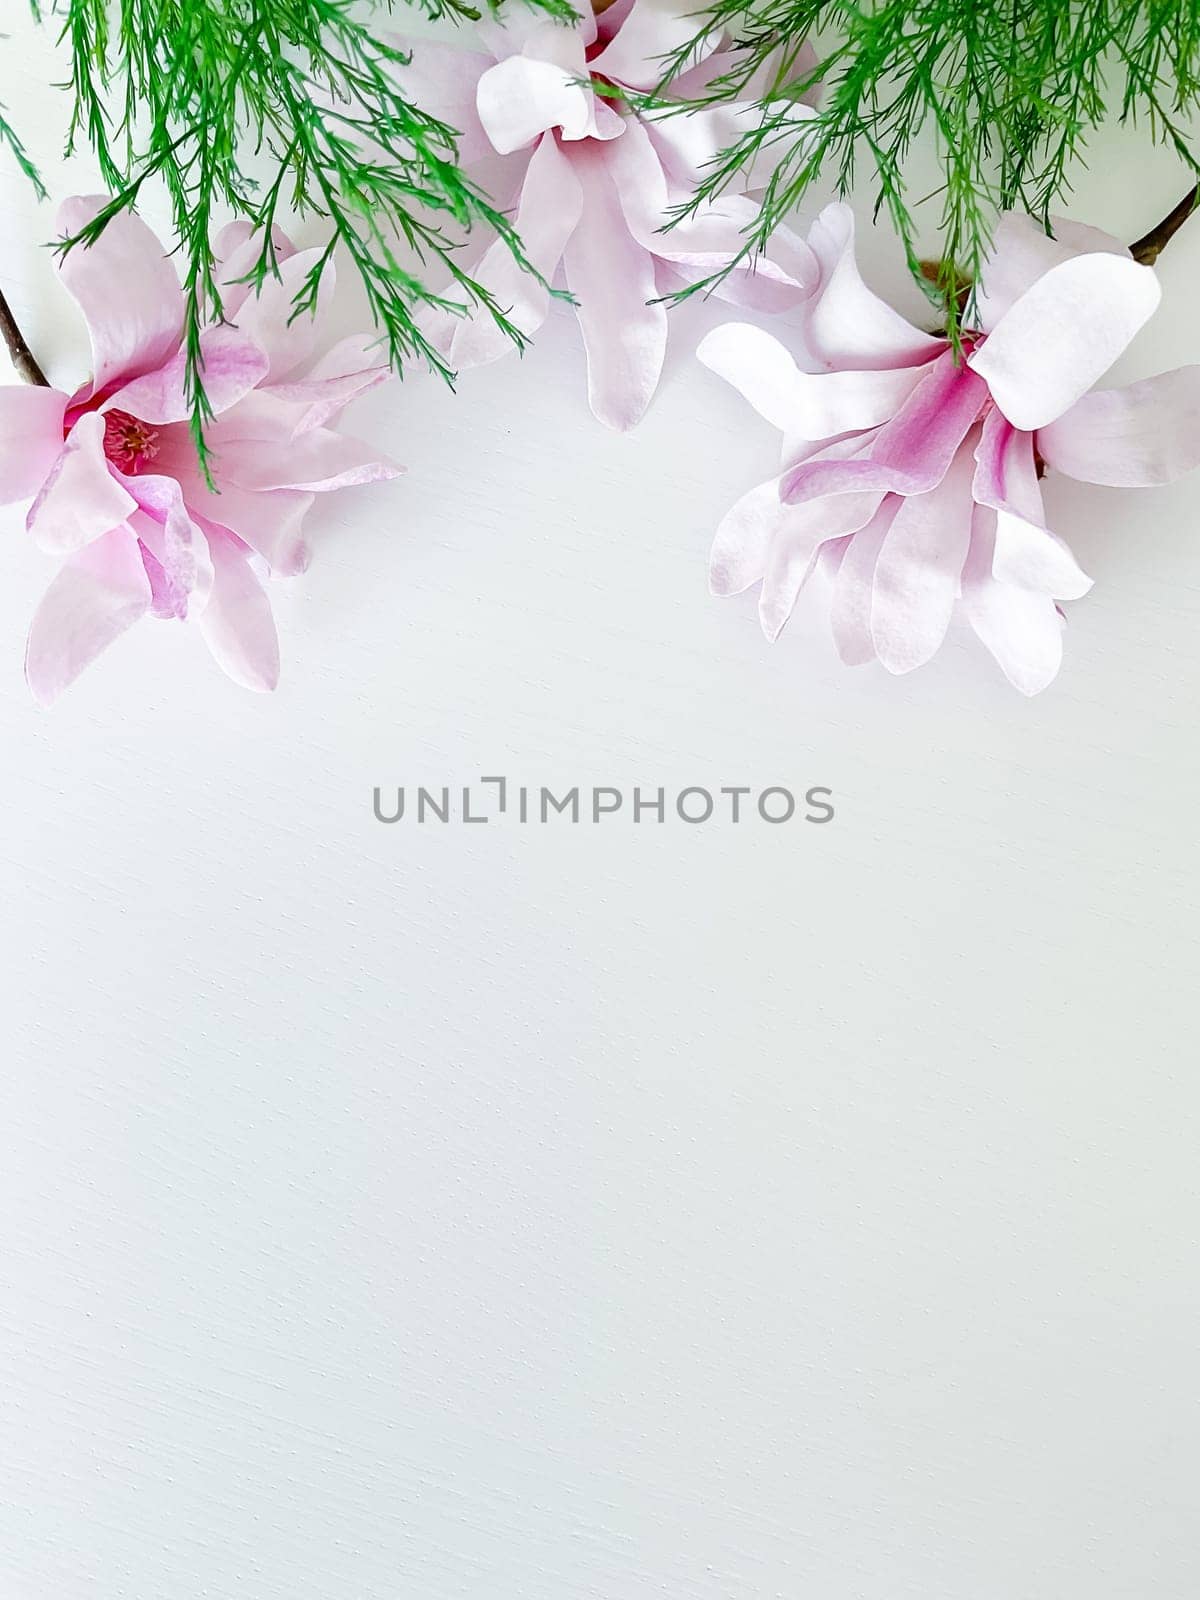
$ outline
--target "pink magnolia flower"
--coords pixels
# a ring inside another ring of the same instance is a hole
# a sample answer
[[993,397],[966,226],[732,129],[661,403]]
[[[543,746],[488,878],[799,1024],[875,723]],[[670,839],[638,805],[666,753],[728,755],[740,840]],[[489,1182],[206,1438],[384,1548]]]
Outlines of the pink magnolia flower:
[[[252,689],[272,690],[279,677],[278,639],[261,576],[302,572],[309,558],[300,525],[316,493],[396,476],[371,448],[328,427],[348,401],[387,377],[387,368],[365,337],[350,337],[314,361],[319,327],[312,316],[291,319],[292,297],[320,251],[296,251],[281,234],[276,239],[281,272],[255,297],[237,280],[248,272],[259,250],[244,223],[227,228],[218,242],[227,319],[202,334],[205,386],[216,417],[209,430],[215,488],[207,484],[190,438],[182,342],[183,298],[175,270],[146,224],[125,213],[112,220],[94,245],[67,253],[59,272],[89,324],[93,376],[71,396],[54,388],[0,387],[0,504],[32,499],[26,525],[40,548],[65,559],[32,620],[25,667],[34,697],[48,704],[104,649],[141,617],[194,618],[213,656],[231,677]],[[94,217],[104,200],[80,197],[63,205],[59,227],[69,236]]]
[[[737,257],[759,207],[745,192],[766,182],[768,156],[718,200],[667,233],[660,232],[673,207],[690,200],[704,168],[757,117],[752,100],[766,93],[772,68],[765,66],[746,89],[747,100],[689,114],[636,116],[626,102],[596,93],[597,85],[646,92],[659,85],[665,55],[684,46],[696,31],[694,0],[618,0],[597,16],[586,4],[576,26],[564,26],[517,7],[476,27],[485,51],[466,52],[449,45],[411,40],[407,85],[419,105],[460,131],[460,159],[500,209],[510,210],[530,261],[549,283],[561,266],[574,299],[587,353],[589,400],[596,417],[617,429],[628,429],[640,419],[657,388],[667,345],[667,311],[657,298],[705,278]],[[739,267],[716,292],[746,307],[775,310],[795,304],[815,282],[815,263],[800,239],[780,229],[769,253]],[[463,262],[525,335],[537,331],[548,312],[548,290],[517,265],[504,243],[494,240]],[[486,311],[464,320],[445,313],[433,320],[430,335],[451,366],[459,369],[492,361],[513,347]],[[706,55],[663,91],[675,98],[693,97],[736,62],[728,43],[714,37]],[[814,114],[798,103],[797,116]]]
[[1008,213],[999,224],[978,292],[978,326],[965,339],[965,360],[958,360],[945,339],[919,331],[865,287],[855,266],[852,213],[840,203],[824,210],[808,236],[820,266],[820,285],[802,309],[799,366],[782,344],[758,328],[734,324],[717,329],[700,344],[699,356],[784,433],[782,472],[738,501],[718,528],[711,560],[711,588],[726,596],[761,581],[760,618],[768,639],[778,637],[810,575],[819,570],[831,581],[831,621],[836,648],[847,665],[877,659],[892,673],[908,672],[936,654],[957,606],[1014,686],[1031,695],[1052,682],[1061,663],[1063,618],[1056,601],[1079,598],[1092,586],[1068,548],[1047,526],[1039,480],[1044,465],[1092,483],[1131,487],[1165,483],[1200,463],[1200,367],[1181,368],[1124,388],[1089,392],[1152,314],[1160,298],[1159,280],[1118,242],[1091,228],[1061,222],[1053,239],[1028,217]]

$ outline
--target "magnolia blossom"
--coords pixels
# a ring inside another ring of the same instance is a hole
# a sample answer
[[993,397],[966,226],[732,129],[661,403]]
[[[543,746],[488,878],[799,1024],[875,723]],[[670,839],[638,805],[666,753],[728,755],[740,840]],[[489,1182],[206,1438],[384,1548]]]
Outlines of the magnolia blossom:
[[[62,260],[60,275],[85,316],[92,345],[92,377],[73,394],[32,386],[0,387],[0,504],[32,499],[26,525],[38,546],[64,561],[32,621],[26,656],[27,679],[37,700],[49,704],[110,643],[143,616],[195,620],[217,663],[240,684],[267,691],[279,680],[279,641],[261,576],[300,573],[309,560],[300,525],[316,493],[396,476],[371,448],[328,427],[349,400],[385,379],[388,370],[366,337],[350,337],[314,361],[319,323],[307,315],[292,319],[292,298],[320,251],[296,251],[281,234],[275,238],[280,273],[255,297],[243,282],[260,249],[245,224],[233,224],[218,240],[226,318],[201,336],[205,388],[216,417],[207,432],[214,483],[207,482],[190,437],[183,342],[183,299],[176,272],[151,231],[139,219],[120,213],[90,248],[75,247]],[[59,227],[70,236],[94,217],[104,200],[82,197],[64,204]]]
[[808,236],[821,270],[818,288],[802,308],[798,363],[777,339],[752,326],[719,327],[701,343],[699,356],[784,433],[782,472],[738,501],[718,528],[711,561],[712,589],[727,596],[761,581],[760,618],[768,639],[777,638],[811,573],[822,570],[831,582],[831,621],[836,648],[847,665],[878,659],[890,672],[904,673],[928,661],[940,647],[956,606],[1016,688],[1031,695],[1051,683],[1061,663],[1063,618],[1056,602],[1081,597],[1092,585],[1065,544],[1047,527],[1039,479],[1045,466],[1091,483],[1121,486],[1161,485],[1200,463],[1200,367],[1185,367],[1124,388],[1091,391],[1158,306],[1157,276],[1115,240],[1090,228],[1060,222],[1052,239],[1028,216],[1003,216],[977,294],[978,318],[959,359],[944,338],[921,332],[866,288],[855,267],[852,213],[840,203],[824,210]]
[[[545,282],[522,270],[503,241],[491,241],[462,262],[522,333],[533,334],[546,318],[549,284],[562,265],[587,350],[589,400],[596,417],[620,430],[638,422],[657,388],[667,343],[667,309],[655,300],[723,269],[742,251],[759,209],[746,193],[767,180],[770,152],[695,215],[663,234],[671,209],[690,200],[708,164],[761,116],[753,103],[770,89],[770,63],[745,88],[746,99],[687,114],[634,115],[626,101],[596,91],[607,86],[642,93],[658,87],[665,56],[686,45],[696,31],[694,0],[618,0],[597,16],[587,5],[575,26],[548,21],[521,7],[506,8],[504,23],[488,18],[476,27],[483,52],[412,40],[406,86],[418,104],[460,132],[460,159],[500,209],[510,211],[528,259]],[[769,252],[742,263],[717,292],[745,307],[774,311],[795,304],[815,282],[815,263],[800,239],[779,229]],[[495,360],[513,346],[485,310],[463,320],[444,313],[431,324],[431,337],[450,364],[459,369]],[[661,92],[672,98],[689,99],[737,63],[727,42],[715,36],[691,67]],[[797,118],[815,114],[797,101]]]

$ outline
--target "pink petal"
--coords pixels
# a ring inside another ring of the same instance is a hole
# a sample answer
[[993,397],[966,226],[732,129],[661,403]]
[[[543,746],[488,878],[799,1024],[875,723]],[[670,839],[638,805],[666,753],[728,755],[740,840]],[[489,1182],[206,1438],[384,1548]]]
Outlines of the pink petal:
[[1077,401],[1116,360],[1157,307],[1162,292],[1153,269],[1108,252],[1077,256],[1052,268],[1019,297],[969,359],[970,366],[985,379],[998,406],[1015,426],[1029,432],[1044,428]]
[[871,630],[871,613],[875,574],[880,553],[897,512],[903,503],[898,496],[887,496],[869,523],[851,538],[835,578],[830,609],[831,630],[840,659],[848,666],[861,665],[876,659],[877,652]]
[[[227,320],[235,322],[239,310],[251,291],[249,283],[242,281],[255,266],[262,252],[262,234],[245,221],[236,221],[229,224],[220,232],[214,244],[223,313]],[[280,263],[295,255],[295,247],[285,233],[277,227],[272,229],[272,243],[275,256]]]
[[80,548],[124,523],[137,504],[117,479],[102,449],[106,426],[102,415],[92,412],[82,416],[64,444],[27,516],[27,528],[42,549],[62,555]]
[[942,481],[929,492],[905,498],[898,507],[876,563],[871,614],[871,634],[879,660],[892,673],[905,673],[929,661],[941,646],[949,624],[970,539],[973,508],[971,488],[975,464],[970,446],[961,449]]
[[982,268],[975,301],[980,327],[990,332],[1012,305],[1050,269],[1080,254],[1101,251],[1129,257],[1128,249],[1119,241],[1095,228],[1057,218],[1052,219],[1053,237],[1033,218],[1017,211],[1003,214],[994,229],[991,248]]
[[[710,287],[713,298],[741,309],[772,315],[794,309],[812,293],[817,283],[816,259],[804,241],[785,225],[773,230],[767,249],[737,262],[729,272]],[[715,204],[743,238],[756,224],[760,207],[757,203],[740,196],[726,195]],[[687,281],[696,280],[693,272]]]
[[878,493],[838,495],[832,498],[783,507],[783,516],[775,530],[763,579],[759,608],[760,623],[767,639],[773,641],[778,637],[790,616],[823,544],[857,532],[875,517],[880,501]]
[[22,384],[0,387],[0,505],[28,499],[38,491],[63,449],[63,420],[68,398],[53,388]]
[[[238,328],[220,324],[203,332],[200,339],[205,393],[215,416],[226,411],[267,377],[268,359],[256,343]],[[120,409],[148,423],[167,424],[187,420],[193,411],[187,390],[186,354],[181,347],[166,364],[118,389],[106,402],[106,409]]]
[[1037,434],[1038,449],[1049,466],[1078,480],[1118,487],[1139,487],[1167,484],[1200,464],[1200,366],[1187,366],[1120,388],[1091,392]]
[[973,492],[976,502],[999,513],[995,535],[995,578],[1059,598],[1079,598],[1091,588],[1092,580],[1081,570],[1068,546],[1046,527],[1042,497],[1037,477],[1033,435],[1014,429],[996,407],[987,413],[977,451]]
[[667,341],[667,312],[662,304],[648,304],[656,292],[653,257],[631,237],[599,145],[580,144],[572,153],[572,165],[584,195],[581,221],[569,241],[564,257],[568,285],[578,301],[577,313],[587,349],[589,400],[596,417],[617,430],[627,430],[640,419],[654,394],[661,373]]
[[279,681],[280,660],[277,631],[267,595],[252,570],[245,550],[221,530],[213,528],[208,534],[214,578],[208,603],[199,616],[199,627],[214,658],[231,679],[249,689],[262,692],[274,691]]
[[[140,219],[125,211],[114,217],[91,247],[75,246],[61,260],[58,273],[83,313],[89,329],[93,359],[91,393],[99,393],[111,385],[161,366],[175,352],[181,336],[183,302],[176,272],[155,235]],[[71,236],[92,220],[108,201],[101,196],[70,199],[60,209],[58,220],[60,235]]]
[[49,706],[105,648],[149,611],[152,593],[140,555],[137,539],[128,527],[114,528],[71,555],[49,587],[33,618],[27,644],[25,668],[27,681],[37,702]]
[[312,493],[283,489],[261,492],[243,489],[229,482],[222,482],[219,494],[210,490],[196,470],[183,484],[186,501],[191,511],[203,523],[217,525],[230,532],[260,555],[274,573],[281,576],[293,576],[307,569],[311,555],[310,547],[302,535],[302,523],[315,498]]
[[247,490],[266,491],[285,489],[322,492],[398,477],[402,470],[381,459],[373,446],[329,429],[317,428],[292,440],[235,440],[222,443],[215,465],[219,479]]
[[463,166],[471,165],[484,157],[491,148],[476,108],[476,88],[481,78],[494,64],[493,57],[485,53],[463,49],[455,44],[426,39],[408,39],[393,35],[388,42],[410,52],[409,65],[393,70],[408,98],[423,111],[455,131],[459,163]]
[[815,440],[878,426],[896,414],[927,370],[920,367],[867,372],[851,371],[816,374],[802,373],[784,346],[764,331],[747,324],[729,323],[710,332],[696,350],[701,361],[732,384],[767,421],[793,436]]
[[239,310],[237,327],[241,335],[266,354],[267,370],[263,382],[278,383],[286,380],[312,359],[320,334],[320,318],[328,313],[335,287],[334,264],[328,261],[322,272],[315,311],[297,311],[295,301],[312,269],[318,264],[324,253],[321,249],[298,251],[280,264],[278,277],[271,276],[265,279],[258,293],[251,293]]
[[998,581],[992,574],[994,518],[986,509],[976,510],[969,553],[962,572],[962,608],[974,631],[999,664],[1009,682],[1022,693],[1030,696],[1043,690],[1056,677],[1062,659],[1062,619],[1052,600],[1027,588]]
[[594,7],[585,8],[582,23],[586,34],[590,30],[591,36],[587,41],[589,46],[596,45],[595,55],[611,41],[627,19],[637,0],[614,0],[597,13]]
[[655,88],[663,76],[666,57],[685,45],[696,35],[697,27],[694,0],[636,0],[615,36],[591,62],[591,70],[627,87],[648,90]]
[[194,603],[202,606],[213,577],[205,538],[188,513],[181,486],[174,478],[152,474],[121,476],[121,481],[140,507],[129,519],[130,526],[153,557],[159,572],[149,569],[154,595],[155,614],[185,618]]
[[854,255],[854,215],[848,206],[839,202],[824,208],[809,231],[808,243],[819,263],[820,288],[805,305],[804,335],[817,367],[847,369],[906,367],[927,362],[946,349],[946,340],[921,332],[864,285]]
[[[569,159],[551,135],[540,140],[529,161],[521,191],[515,224],[527,258],[545,282],[519,266],[508,246],[498,239],[490,246],[473,274],[522,334],[532,334],[544,323],[550,297],[546,285],[553,281],[568,239],[580,220],[583,202],[582,191]],[[456,369],[483,364],[511,352],[513,343],[484,308],[455,325],[447,353]]]
[[845,460],[836,452],[822,452],[785,473],[780,491],[789,502],[858,490],[892,491],[915,496],[933,489],[943,479],[964,437],[977,419],[988,397],[985,385],[967,366],[957,366],[950,350],[920,371],[918,382],[893,417],[873,435],[867,435],[859,453]]
[[376,339],[369,334],[344,338],[318,361],[304,378],[266,387],[264,393],[287,406],[296,408],[292,431],[297,434],[327,424],[352,400],[388,380],[393,375]]

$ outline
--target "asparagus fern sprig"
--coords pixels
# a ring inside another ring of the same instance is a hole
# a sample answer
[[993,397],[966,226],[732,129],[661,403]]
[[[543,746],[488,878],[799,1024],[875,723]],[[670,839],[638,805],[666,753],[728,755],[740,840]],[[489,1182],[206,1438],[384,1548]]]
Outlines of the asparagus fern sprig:
[[[664,83],[694,59],[699,44],[729,33],[740,46],[735,65],[686,109],[740,98],[764,66],[773,70],[776,90],[791,78],[789,95],[771,94],[734,144],[718,158],[678,219],[714,198],[765,149],[777,162],[744,252],[752,256],[814,187],[845,196],[865,169],[877,212],[888,213],[903,241],[913,274],[937,300],[950,335],[956,338],[964,312],[959,286],[977,277],[997,210],[1017,206],[1045,220],[1070,187],[1072,165],[1084,158],[1091,134],[1110,117],[1141,126],[1153,140],[1171,146],[1194,177],[1200,168],[1189,142],[1189,122],[1200,103],[1200,0],[713,0],[697,18],[697,34],[665,65]],[[940,163],[940,267],[931,284],[922,268],[908,175],[914,142],[933,134]],[[818,118],[799,113],[794,99],[807,90],[818,94]]]
[[[147,183],[162,184],[170,202],[186,301],[185,333],[193,433],[203,457],[204,428],[210,417],[200,359],[200,330],[222,314],[212,224],[230,211],[262,229],[262,251],[249,277],[256,287],[277,270],[270,227],[285,210],[318,215],[329,223],[327,247],[301,287],[295,313],[311,310],[335,250],[341,245],[361,278],[386,354],[398,370],[416,358],[450,379],[451,375],[420,327],[421,308],[485,309],[518,345],[522,337],[495,299],[460,266],[458,245],[467,230],[485,224],[528,266],[512,224],[458,167],[456,131],[412,103],[402,88],[406,55],[383,31],[384,11],[347,0],[39,0],[43,21],[59,27],[71,63],[69,146],[90,145],[113,199],[65,249],[92,242],[117,212],[135,205]],[[464,0],[420,0],[428,15],[473,18],[479,14]],[[528,0],[551,15],[572,16],[567,0]],[[449,281],[445,290],[429,287],[430,268]],[[23,148],[0,122],[20,161]]]

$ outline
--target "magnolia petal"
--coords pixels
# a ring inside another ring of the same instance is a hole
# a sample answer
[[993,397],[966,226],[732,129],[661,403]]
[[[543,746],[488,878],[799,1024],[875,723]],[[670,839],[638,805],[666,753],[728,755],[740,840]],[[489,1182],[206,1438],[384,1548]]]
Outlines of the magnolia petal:
[[612,3],[603,5],[603,9],[598,9],[595,5],[585,8],[581,23],[587,45],[601,48],[610,43],[627,19],[637,0],[612,0]]
[[295,409],[292,430],[296,434],[327,424],[351,401],[388,380],[393,375],[376,339],[369,334],[344,338],[315,364],[304,378],[281,384],[271,384],[261,391],[276,401]]
[[[267,376],[268,359],[258,345],[240,328],[219,324],[201,333],[200,346],[204,390],[212,413],[217,416],[227,411]],[[189,395],[186,351],[181,348],[163,366],[118,389],[105,403],[105,408],[123,410],[145,422],[162,425],[189,420],[193,410]]]
[[871,635],[879,660],[891,673],[907,673],[931,659],[943,642],[952,615],[962,569],[969,546],[973,506],[971,491],[975,463],[970,448],[961,449],[942,481],[929,492],[905,498],[896,511],[876,563],[871,612]]
[[307,569],[311,556],[310,546],[302,535],[303,521],[315,498],[312,493],[283,489],[260,492],[243,489],[230,482],[222,482],[219,493],[211,491],[195,469],[184,483],[185,499],[192,513],[204,525],[213,524],[227,530],[262,557],[274,574],[293,577]]
[[[264,239],[261,231],[256,231],[248,221],[240,220],[228,224],[218,235],[214,244],[223,315],[228,321],[236,320],[239,310],[251,292],[250,284],[244,280],[256,266],[262,254]],[[295,246],[281,229],[274,227],[271,231],[271,250],[276,261],[282,263],[295,254]]]
[[729,323],[716,328],[702,339],[695,352],[699,360],[738,391],[764,419],[784,433],[794,426],[798,369],[792,356],[780,342],[765,331],[745,323]]
[[503,155],[529,145],[549,131],[558,128],[565,139],[581,139],[595,131],[592,91],[576,81],[588,71],[581,54],[576,73],[558,64],[521,55],[509,57],[486,71],[478,81],[476,100],[479,119],[494,148]]
[[880,502],[878,494],[845,495],[783,508],[783,515],[775,529],[763,578],[759,607],[760,624],[767,639],[772,642],[777,639],[788,619],[825,543],[856,533],[874,518]]
[[[92,350],[91,393],[99,393],[115,382],[158,368],[173,355],[181,339],[183,302],[176,272],[155,235],[140,219],[126,211],[115,215],[92,246],[73,247],[59,261],[59,276],[80,308],[88,326]],[[58,231],[66,238],[79,232],[109,202],[104,195],[67,200],[59,210]]]
[[[772,234],[767,248],[735,262],[727,273],[723,272],[710,287],[713,298],[742,310],[773,315],[796,308],[817,286],[817,271],[815,258],[805,242],[789,228],[780,225]],[[743,241],[747,230],[755,226],[760,207],[741,196],[723,196],[715,204],[729,217]]]
[[750,325],[733,323],[714,329],[696,350],[700,360],[733,385],[765,419],[790,436],[815,440],[878,426],[897,413],[927,370],[916,368],[812,374],[802,373],[787,350],[766,332]]
[[232,680],[251,690],[268,693],[278,686],[280,666],[278,635],[267,594],[251,568],[246,551],[219,528],[207,531],[214,577],[208,603],[198,618],[200,630],[215,660]]
[[709,36],[704,48],[711,51],[674,79],[671,86],[672,95],[680,100],[704,99],[717,81],[736,73],[740,93],[744,101],[755,103],[781,95],[781,82],[792,106],[817,105],[820,91],[810,88],[803,100],[794,99],[794,86],[803,78],[810,76],[818,65],[817,51],[809,42],[799,46],[782,44],[757,56],[758,65],[747,79],[745,75],[745,51],[737,46],[727,34]]
[[455,44],[426,39],[409,39],[396,35],[386,35],[390,43],[408,52],[409,60],[406,65],[393,67],[393,72],[408,99],[425,113],[455,131],[459,165],[466,167],[483,158],[491,148],[476,107],[476,88],[481,78],[494,64],[493,57],[482,52],[467,50]]
[[709,579],[711,592],[718,596],[727,596],[742,592],[760,580],[764,573],[773,536],[782,522],[787,510],[780,501],[778,479],[773,479],[755,487],[737,501],[718,526],[710,556]]
[[859,273],[854,254],[855,217],[847,204],[838,202],[824,208],[809,231],[808,242],[819,264],[820,288],[805,305],[804,336],[817,366],[836,370],[914,366],[928,361],[946,349],[946,341],[922,332],[866,287]]
[[790,502],[861,490],[892,491],[907,495],[923,495],[941,482],[968,432],[976,422],[987,399],[986,385],[966,366],[956,366],[952,351],[948,351],[919,372],[918,380],[893,417],[847,458],[839,449],[824,450],[784,473],[780,493]]
[[[631,235],[652,257],[688,269],[687,282],[725,270],[744,250],[748,233],[757,218],[759,207],[738,194],[725,194],[665,228],[674,207],[690,198],[692,186],[671,187],[664,172],[656,131],[631,118],[625,122],[625,137],[606,148],[604,159]],[[738,266],[722,288],[724,295],[782,310],[798,303],[816,284],[816,263],[806,245],[791,235],[790,269],[762,251]]]
[[42,549],[62,555],[78,549],[124,523],[137,504],[120,484],[104,453],[105,422],[102,415],[92,412],[81,417],[61,449],[27,515],[27,528]]
[[103,650],[150,610],[151,588],[140,556],[137,538],[128,527],[114,528],[71,555],[49,587],[34,616],[28,637],[25,665],[26,679],[37,702],[45,706],[51,704]]
[[1032,434],[1015,429],[995,407],[986,414],[977,453],[972,495],[977,503],[999,513],[995,538],[995,577],[1058,598],[1079,598],[1091,588],[1092,580],[1082,571],[1068,546],[1046,527]]
[[0,506],[28,499],[38,491],[63,450],[63,421],[68,397],[53,388],[22,384],[0,387]]
[[1129,251],[1120,241],[1097,229],[1056,217],[1051,220],[1054,235],[1048,234],[1035,218],[1016,211],[1002,214],[993,232],[991,247],[983,265],[975,295],[978,326],[989,333],[1018,299],[1052,268],[1080,254],[1100,251],[1129,258]]
[[615,82],[634,89],[651,90],[661,81],[668,57],[687,44],[697,33],[697,21],[693,0],[636,0],[624,22],[615,35],[590,63],[591,70]]
[[334,261],[324,261],[313,308],[297,311],[295,298],[305,290],[306,280],[326,255],[322,248],[295,252],[279,265],[278,276],[267,276],[257,292],[252,291],[239,310],[238,331],[265,353],[267,364],[265,382],[278,383],[286,380],[312,359],[320,334],[320,318],[329,310],[335,287]]
[[1200,366],[1192,365],[1163,373],[1129,386],[1089,393],[1037,434],[1038,449],[1049,466],[1073,478],[1097,484],[1119,487],[1144,487],[1169,483],[1200,464]]
[[596,417],[617,430],[627,430],[641,418],[657,387],[666,350],[667,319],[664,305],[648,303],[656,293],[653,258],[630,234],[600,147],[579,146],[571,160],[584,197],[580,223],[569,240],[563,257],[568,284],[578,301],[577,312],[587,351],[589,402]]
[[[682,112],[649,114],[647,125],[670,180],[684,190],[693,190],[706,178],[719,158],[739,141],[762,126],[764,118],[780,107],[780,101],[766,102],[743,99]],[[763,188],[779,163],[779,152],[769,139],[760,144],[748,166],[737,171],[734,180],[738,193]],[[815,108],[793,101],[788,108],[796,120],[788,134],[797,133],[799,124],[817,117]]]
[[1022,693],[1030,696],[1041,691],[1055,678],[1061,666],[1063,621],[1052,599],[1023,587],[1002,582],[993,577],[994,547],[994,517],[988,510],[978,509],[975,516],[969,553],[962,572],[962,605],[965,616],[978,637],[997,661],[1009,682]]
[[831,631],[839,657],[848,666],[862,665],[878,658],[871,630],[871,612],[875,573],[880,553],[901,502],[897,496],[887,496],[869,522],[851,538],[834,581],[830,610]]
[[247,490],[266,491],[285,489],[320,492],[391,479],[401,475],[402,469],[382,460],[373,446],[332,430],[317,428],[292,440],[234,440],[222,444],[216,466],[222,480]]
[[1002,512],[998,513],[995,540],[994,576],[998,579],[1049,597],[1064,599],[1079,599],[1091,589],[1093,581],[1082,569],[1068,546],[1050,531]]
[[[581,188],[570,161],[552,136],[541,139],[530,159],[520,194],[515,225],[528,261],[539,276],[520,267],[507,243],[497,239],[488,249],[473,275],[522,334],[532,335],[544,322],[549,302],[548,284],[552,282],[569,238],[579,222],[583,204]],[[512,340],[485,309],[454,325],[448,352],[450,363],[458,369],[487,363],[512,351]]]
[[970,366],[985,379],[998,406],[1015,426],[1028,432],[1044,428],[1074,404],[1120,356],[1157,307],[1162,293],[1153,269],[1116,254],[1098,252],[1075,257],[1052,268],[1019,297],[969,359]]
[[154,613],[185,618],[193,605],[203,605],[213,577],[204,535],[191,518],[181,486],[174,478],[155,474],[121,475],[121,481],[140,507],[129,519],[132,528],[153,557],[159,572],[148,569],[154,591]]

